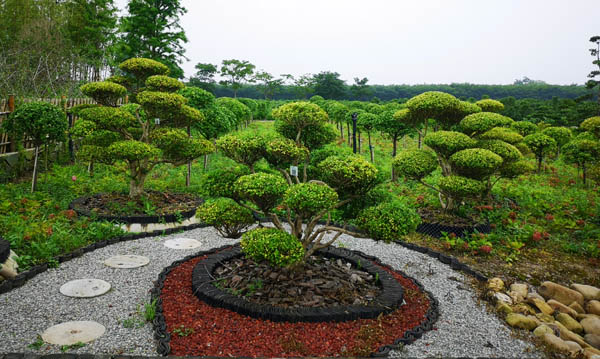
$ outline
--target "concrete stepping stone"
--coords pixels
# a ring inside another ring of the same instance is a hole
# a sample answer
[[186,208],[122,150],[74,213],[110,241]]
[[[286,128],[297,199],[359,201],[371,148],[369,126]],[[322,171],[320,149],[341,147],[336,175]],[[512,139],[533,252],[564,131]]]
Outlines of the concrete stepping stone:
[[129,269],[141,267],[147,265],[150,261],[148,257],[141,256],[135,255],[118,255],[109,258],[103,262],[105,265],[113,268],[124,269]]
[[108,282],[98,279],[81,279],[77,280],[74,280],[64,284],[60,287],[60,291],[63,295],[71,297],[80,298],[87,298],[96,297],[102,295],[106,293],[110,290],[111,286]]
[[166,241],[165,241],[164,245],[169,248],[176,249],[190,249],[199,248],[202,244],[198,241],[194,239],[186,238],[176,238],[174,239],[170,239]]
[[46,329],[42,334],[42,339],[48,343],[58,345],[72,345],[79,342],[86,343],[90,342],[98,338],[104,334],[106,330],[104,326],[96,322],[90,321],[72,321],[59,324]]

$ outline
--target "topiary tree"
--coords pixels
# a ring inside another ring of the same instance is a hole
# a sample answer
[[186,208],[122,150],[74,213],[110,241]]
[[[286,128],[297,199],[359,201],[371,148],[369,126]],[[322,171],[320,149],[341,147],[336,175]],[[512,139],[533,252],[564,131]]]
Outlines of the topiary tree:
[[[392,157],[395,157],[397,153],[397,143],[402,137],[411,133],[413,129],[408,124],[406,119],[410,116],[408,109],[403,109],[396,111],[384,111],[379,114],[376,121],[375,126],[376,129],[392,140]],[[394,168],[392,168],[392,181],[394,182],[398,179]]]
[[223,236],[227,238],[239,238],[243,232],[256,222],[251,211],[238,205],[236,202],[228,198],[218,198],[206,201],[198,210],[196,216],[206,224],[212,226]]
[[587,119],[583,121],[580,125],[581,129],[588,132],[592,134],[597,138],[600,138],[600,116],[596,116]]
[[374,149],[372,145],[371,136],[371,132],[376,129],[377,124],[378,120],[378,116],[369,112],[363,111],[358,114],[357,119],[357,126],[361,129],[367,133],[368,139],[368,143],[370,155],[370,159],[373,164],[374,162]]
[[534,133],[538,131],[538,129],[537,125],[531,122],[527,121],[514,121],[516,122],[512,123],[510,127],[521,135],[525,137],[526,136]]
[[145,179],[158,164],[169,163],[176,166],[184,164],[202,155],[213,151],[213,145],[206,140],[190,138],[184,129],[204,119],[201,112],[187,105],[184,97],[174,92],[184,88],[181,83],[164,75],[168,70],[165,65],[149,59],[131,59],[120,64],[119,68],[129,76],[133,77],[130,98],[135,101],[130,105],[119,108],[114,106],[116,97],[127,91],[123,86],[112,83],[106,87],[103,83],[88,84],[81,87],[82,92],[104,106],[88,108],[80,111],[80,119],[76,122],[73,131],[81,136],[84,144],[79,155],[90,160],[92,156],[95,160],[106,163],[112,163],[116,161],[124,161],[127,165],[129,180],[129,196],[133,198],[143,194]]
[[541,172],[541,168],[543,159],[548,153],[555,151],[557,146],[556,142],[553,138],[542,133],[535,133],[525,137],[524,140],[525,144],[529,147],[536,157],[537,163],[537,173]]
[[576,139],[566,144],[563,148],[563,152],[564,160],[569,163],[577,164],[579,168],[581,168],[583,176],[583,184],[586,185],[587,174],[587,170],[591,164],[599,163],[600,157],[600,144],[599,142],[587,139]]
[[251,110],[245,105],[241,102],[236,99],[227,97],[221,97],[216,100],[217,104],[228,109],[235,115],[236,121],[234,127],[240,127],[243,125],[247,126],[252,117]]
[[476,102],[474,103],[484,112],[488,112],[499,113],[503,111],[504,109],[504,104],[501,102],[496,100],[490,99],[483,99]]
[[382,240],[386,242],[390,242],[411,232],[414,232],[421,221],[420,217],[412,206],[398,200],[395,200],[390,202],[386,202],[364,209],[359,215],[356,220],[357,225],[367,233],[372,238],[376,240]]
[[565,127],[557,127],[551,126],[553,127],[548,127],[542,130],[542,133],[554,139],[556,143],[556,150],[557,148],[556,156],[559,157],[561,148],[573,138],[571,130]]
[[459,122],[462,118],[456,114],[460,113],[461,101],[449,94],[443,92],[433,91],[425,92],[410,99],[405,104],[409,112],[405,114],[398,113],[397,117],[413,127],[419,133],[419,149],[421,140],[427,135],[429,123],[430,119],[436,120],[447,128],[458,118]]
[[35,191],[37,184],[39,150],[42,145],[47,145],[54,141],[60,141],[64,139],[68,128],[68,124],[65,113],[59,108],[48,103],[38,102],[32,102],[20,106],[13,112],[1,123],[3,131],[9,133],[11,137],[20,141],[26,138],[30,139],[35,147],[34,164],[31,191]]

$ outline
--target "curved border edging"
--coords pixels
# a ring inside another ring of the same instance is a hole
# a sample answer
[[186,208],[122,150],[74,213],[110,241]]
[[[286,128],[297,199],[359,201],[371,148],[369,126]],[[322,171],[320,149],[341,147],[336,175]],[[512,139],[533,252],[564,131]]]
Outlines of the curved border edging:
[[0,265],[2,265],[10,256],[10,242],[1,237],[0,238]]
[[94,217],[100,220],[112,221],[116,221],[120,223],[133,224],[145,224],[165,222],[176,222],[182,219],[187,219],[195,215],[198,207],[202,205],[205,199],[199,198],[195,209],[188,211],[180,212],[180,215],[173,214],[169,214],[162,216],[103,216],[94,214],[90,211],[80,208],[83,202],[89,198],[101,195],[102,193],[91,196],[86,196],[75,199],[69,205],[69,209],[74,210],[79,216]]
[[[186,226],[162,230],[132,234],[127,234],[122,236],[96,242],[92,243],[85,247],[79,248],[71,252],[52,258],[59,263],[63,263],[99,248],[102,248],[108,245],[126,241],[135,240],[148,237],[153,237],[163,235],[167,235],[183,231],[191,230],[199,228],[207,227],[207,225],[203,223],[199,223]],[[19,273],[14,279],[10,279],[0,282],[0,295],[22,286],[26,281],[47,270],[48,270],[48,263],[42,263],[44,264],[37,265],[24,272]]]
[[211,274],[218,265],[225,261],[242,256],[240,245],[236,245],[222,253],[212,254],[206,259],[196,265],[192,275],[192,289],[195,296],[202,301],[212,306],[228,309],[249,317],[277,322],[339,322],[359,319],[374,318],[383,313],[387,314],[393,311],[402,304],[404,291],[401,285],[387,272],[370,263],[367,258],[354,252],[332,246],[318,252],[328,258],[345,260],[362,269],[370,274],[378,277],[381,284],[381,292],[374,300],[373,305],[343,305],[325,308],[314,308],[310,307],[296,308],[284,308],[250,302],[219,288],[213,286],[214,278]]
[[[425,319],[417,326],[406,331],[401,338],[396,339],[393,344],[385,345],[378,348],[371,356],[374,357],[388,357],[390,350],[400,349],[402,346],[411,344],[422,336],[426,332],[432,330],[435,323],[439,317],[439,301],[435,298],[431,292],[427,291],[419,281],[407,275],[402,270],[397,270],[382,262],[376,257],[368,255],[357,250],[346,250],[352,253],[361,256],[395,272],[410,280],[429,297],[430,305],[425,315]],[[168,332],[163,312],[162,301],[160,297],[167,275],[176,267],[187,261],[200,256],[205,256],[232,248],[232,245],[226,245],[221,247],[215,248],[205,251],[201,251],[174,262],[159,274],[154,286],[150,292],[152,301],[156,300],[156,316],[153,322],[154,330],[154,338],[158,341],[157,348],[158,355],[168,356],[171,350],[170,345],[171,336]],[[198,357],[201,358],[215,358],[213,357]]]

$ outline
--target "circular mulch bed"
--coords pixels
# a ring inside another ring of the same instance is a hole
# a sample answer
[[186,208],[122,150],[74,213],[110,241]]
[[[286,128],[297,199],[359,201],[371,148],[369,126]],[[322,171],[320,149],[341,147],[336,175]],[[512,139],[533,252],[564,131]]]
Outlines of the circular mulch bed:
[[124,223],[146,223],[177,222],[194,216],[197,208],[203,201],[199,198],[191,194],[183,193],[167,193],[155,191],[148,191],[138,198],[132,199],[125,193],[103,193],[76,199],[68,206],[80,215],[89,216],[94,216],[103,220],[115,220]]
[[[341,322],[320,322],[316,323],[302,322],[277,322],[249,317],[227,309],[213,306],[199,300],[194,294],[192,288],[192,274],[197,264],[207,258],[207,254],[201,254],[165,271],[165,279],[158,284],[162,313],[159,317],[163,319],[170,337],[170,355],[183,356],[285,357],[312,356],[317,357],[340,356],[368,356],[376,352],[383,353],[398,344],[411,342],[420,337],[423,332],[432,329],[433,323],[437,317],[437,301],[415,281],[399,272],[373,260],[368,261],[385,271],[404,288],[404,303],[395,310],[387,314],[382,314],[373,319],[360,319]],[[166,346],[164,342],[158,346]]]

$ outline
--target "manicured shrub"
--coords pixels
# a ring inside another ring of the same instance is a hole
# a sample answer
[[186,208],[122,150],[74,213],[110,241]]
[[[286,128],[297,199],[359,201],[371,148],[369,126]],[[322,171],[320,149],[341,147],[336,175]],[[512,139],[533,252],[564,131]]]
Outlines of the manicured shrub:
[[503,164],[500,168],[500,175],[505,178],[515,178],[521,175],[534,171],[535,166],[526,160],[516,160],[518,161],[508,162]]
[[462,150],[474,147],[478,143],[463,133],[451,131],[438,131],[427,135],[425,138],[424,143],[431,148],[438,154],[445,158],[449,158],[453,154],[461,150]]
[[515,121],[510,127],[516,131],[523,136],[526,136],[534,133],[538,131],[538,129],[537,125],[531,122],[525,121]]
[[189,138],[188,134],[184,130],[177,128],[161,128],[152,132],[150,139],[152,144],[162,151],[164,159],[173,163],[190,161],[201,156],[206,153],[212,152],[213,148],[212,144],[210,142],[196,138]]
[[439,185],[441,191],[445,193],[455,200],[461,200],[470,197],[475,197],[485,192],[485,184],[479,180],[455,175],[453,176],[448,176],[440,178]]
[[304,258],[304,248],[298,239],[289,233],[273,228],[257,228],[243,234],[240,242],[242,250],[247,257],[252,259],[257,262],[266,262],[275,267],[288,267],[298,263]]
[[180,89],[177,93],[187,99],[187,105],[188,105],[199,110],[202,110],[214,104],[215,100],[215,96],[211,93],[203,89],[196,87],[187,87]]
[[122,62],[118,67],[123,71],[134,76],[144,84],[147,78],[153,75],[169,75],[169,68],[165,65],[157,61],[151,59],[145,58],[132,58]]
[[267,161],[276,168],[283,169],[291,165],[297,165],[297,164],[305,161],[309,155],[308,149],[302,146],[298,146],[294,141],[284,138],[277,138],[267,142],[265,146],[264,156]]
[[301,183],[289,187],[285,193],[283,199],[283,204],[306,220],[323,211],[331,209],[338,201],[338,194],[327,185],[316,183]]
[[217,99],[216,98],[216,103],[220,106],[224,107],[230,110],[235,116],[236,121],[234,126],[237,126],[243,123],[249,122],[251,120],[252,116],[251,110],[245,105],[241,102],[236,99],[227,97],[222,97]]
[[541,166],[544,156],[549,153],[555,151],[557,146],[556,142],[553,138],[542,133],[536,133],[526,136],[524,139],[525,144],[528,146],[535,155],[538,163],[538,172],[542,171],[541,170]]
[[504,104],[501,102],[496,100],[490,99],[483,99],[476,102],[475,101],[475,105],[479,106],[483,112],[488,112],[499,113],[503,111],[504,109]]
[[[332,142],[337,138],[337,131],[332,125],[325,123],[306,126],[300,133],[300,144],[312,151]],[[284,137],[296,141],[298,134],[297,129],[292,125],[280,120],[276,120],[274,124],[275,130]]]
[[313,126],[317,126],[325,123],[328,119],[327,113],[318,106],[314,104],[306,102],[292,102],[279,107],[272,112],[273,117],[277,120],[281,121],[294,129],[296,133],[303,131],[306,127]]
[[469,115],[460,121],[460,125],[461,131],[470,136],[475,136],[490,130],[495,127],[510,127],[515,122],[510,118],[496,113],[486,112],[481,112],[479,113]]
[[377,184],[377,170],[374,165],[359,156],[345,157],[331,156],[319,163],[317,167],[322,176],[322,180],[337,191],[342,198],[352,195],[356,195],[368,192],[371,189]]
[[368,234],[371,238],[388,242],[399,239],[403,236],[407,234],[415,231],[421,219],[412,206],[397,200],[383,203],[376,206],[367,208],[360,213],[356,221],[357,225]]
[[478,148],[473,149],[466,149],[456,153],[450,157],[450,162],[454,170],[459,174],[463,176],[476,179],[481,180],[492,175],[503,162],[502,157],[489,150]]
[[488,150],[500,156],[503,160],[503,164],[510,162],[516,161],[522,158],[522,155],[518,148],[506,142],[499,140],[482,140],[477,143],[477,147]]
[[583,182],[585,185],[587,178],[587,170],[591,165],[600,161],[600,142],[584,139],[576,139],[566,144],[563,148],[563,155],[566,162],[577,164],[582,169],[583,175]]
[[239,238],[246,229],[255,222],[254,218],[251,211],[241,206],[231,199],[227,198],[220,198],[216,199],[208,200],[197,210],[197,217],[205,223],[213,227],[223,236],[227,238]]
[[406,150],[399,153],[393,160],[392,164],[398,171],[402,175],[411,179],[420,180],[432,173],[438,167],[438,162],[434,153],[426,150],[421,150]]
[[287,182],[280,176],[264,173],[256,173],[240,177],[234,184],[234,191],[238,198],[249,201],[256,205],[260,210],[266,213],[279,204],[288,186]]
[[557,156],[559,153],[561,148],[573,138],[571,130],[565,127],[547,127],[541,132],[544,134],[554,139],[557,145]]
[[486,140],[498,140],[503,141],[510,144],[515,144],[521,142],[524,137],[517,132],[511,129],[502,127],[495,127],[478,136],[479,139]]
[[249,167],[252,173],[254,170],[254,164],[263,157],[265,150],[265,138],[258,134],[247,132],[242,132],[244,133],[227,135],[220,138],[216,141],[216,147],[224,155],[232,159]]
[[586,119],[579,125],[582,129],[591,133],[598,138],[600,138],[600,116],[597,116]]
[[406,108],[410,111],[411,115],[422,120],[430,119],[443,120],[446,114],[454,110],[459,107],[460,101],[452,95],[443,92],[433,91],[425,92],[412,98],[406,102]]
[[80,87],[80,91],[87,96],[94,98],[98,103],[107,106],[116,106],[118,100],[125,96],[128,90],[123,86],[112,82],[105,81],[103,82],[98,82],[88,83]]
[[186,86],[182,82],[174,78],[169,77],[164,75],[154,75],[149,77],[145,82],[146,87],[148,91],[169,92],[176,92],[184,88]]
[[241,177],[250,174],[250,172],[248,168],[244,166],[232,167],[212,170],[205,173],[201,179],[201,187],[206,195],[216,197],[222,197],[235,198],[234,183]]
[[126,108],[124,109],[112,107],[94,107],[81,110],[79,115],[81,120],[89,121],[94,123],[97,129],[112,130],[110,131],[117,132],[123,128],[129,128],[136,125],[137,121],[134,115]]
[[312,103],[317,103],[325,101],[325,100],[322,96],[318,95],[313,95],[315,96],[310,97],[309,101]]
[[185,104],[186,100],[183,96],[174,93],[170,93],[153,91],[144,91],[137,94],[137,101],[144,109],[150,118],[172,119],[174,113],[179,113],[181,107]]

